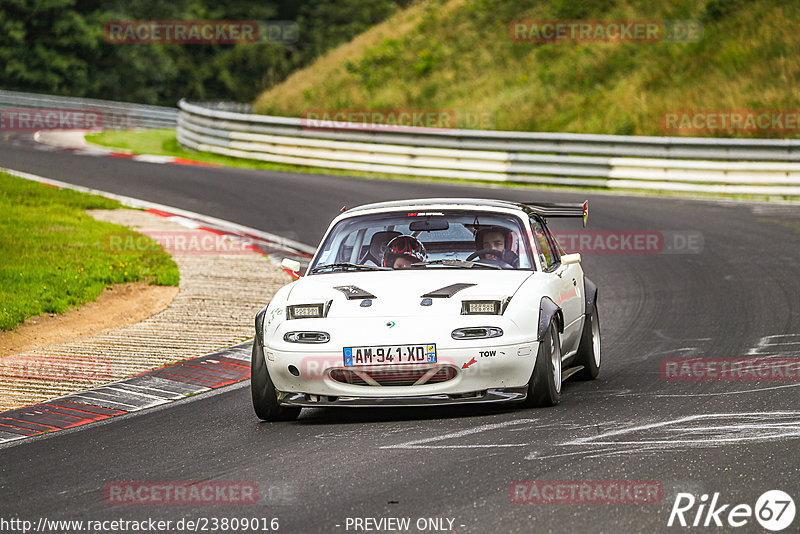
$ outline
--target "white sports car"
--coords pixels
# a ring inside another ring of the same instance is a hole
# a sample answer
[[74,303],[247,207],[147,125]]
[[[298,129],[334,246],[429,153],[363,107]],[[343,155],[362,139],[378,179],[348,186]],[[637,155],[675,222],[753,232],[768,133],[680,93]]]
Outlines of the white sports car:
[[[257,313],[251,368],[251,387],[255,413],[263,420],[295,419],[303,407],[346,406],[420,406],[482,402],[517,402],[532,406],[551,406],[559,403],[562,382],[573,375],[587,380],[597,377],[601,361],[597,287],[584,275],[579,254],[565,254],[547,227],[547,217],[579,217],[586,223],[589,205],[525,204],[496,200],[456,199],[428,199],[375,203],[347,210],[333,220],[303,277],[281,288],[266,308]],[[286,270],[299,271],[299,263],[284,259]]]

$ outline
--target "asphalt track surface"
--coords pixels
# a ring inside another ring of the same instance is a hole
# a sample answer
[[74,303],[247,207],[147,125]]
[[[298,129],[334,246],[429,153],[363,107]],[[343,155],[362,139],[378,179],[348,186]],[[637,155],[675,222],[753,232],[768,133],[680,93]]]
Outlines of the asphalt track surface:
[[[150,410],[0,448],[0,519],[182,519],[252,517],[279,518],[281,533],[366,532],[353,527],[352,518],[410,517],[413,532],[435,532],[415,529],[417,518],[450,518],[453,532],[664,532],[688,530],[666,525],[677,493],[719,495],[719,504],[754,504],[765,490],[783,489],[800,505],[800,381],[757,381],[693,382],[663,380],[659,362],[670,357],[800,356],[798,261],[800,257],[800,208],[761,207],[749,204],[479,187],[440,183],[389,181],[247,170],[160,165],[37,150],[0,142],[0,166],[203,213],[316,245],[339,207],[392,199],[447,196],[590,202],[590,230],[700,232],[703,250],[685,254],[583,254],[583,268],[600,288],[599,306],[603,337],[603,366],[598,381],[565,383],[561,405],[549,409],[481,408],[305,410],[295,423],[261,423],[252,412],[247,383]],[[106,484],[127,481],[231,481],[257,484],[260,498],[256,505],[113,505],[103,499]],[[509,484],[519,480],[599,481],[604,480],[657,481],[664,489],[661,502],[646,504],[517,504],[509,499]],[[763,532],[752,516],[743,527],[724,531]],[[696,504],[684,517],[691,523],[698,508]],[[691,531],[721,531],[701,524]],[[799,516],[786,531],[798,532]]]

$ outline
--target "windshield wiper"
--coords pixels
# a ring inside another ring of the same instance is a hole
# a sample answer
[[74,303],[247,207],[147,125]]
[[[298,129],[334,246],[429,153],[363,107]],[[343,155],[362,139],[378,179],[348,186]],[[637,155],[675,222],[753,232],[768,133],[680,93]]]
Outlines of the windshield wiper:
[[357,264],[349,262],[343,262],[341,263],[335,263],[316,267],[310,271],[313,273],[320,272],[324,270],[335,269],[369,270],[391,270],[390,268],[377,266],[365,265]]
[[420,267],[425,267],[429,265],[444,265],[450,267],[461,267],[466,268],[481,267],[497,269],[502,269],[502,267],[496,265],[457,259],[440,259],[427,262],[419,262],[411,264],[409,267],[413,268]]

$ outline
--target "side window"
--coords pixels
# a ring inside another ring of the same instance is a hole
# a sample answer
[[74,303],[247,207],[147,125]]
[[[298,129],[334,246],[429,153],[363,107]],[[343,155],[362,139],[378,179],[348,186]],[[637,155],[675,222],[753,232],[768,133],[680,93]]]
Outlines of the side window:
[[545,231],[552,255],[553,264],[557,264],[560,263],[561,249],[557,241],[552,233],[549,228],[545,226]]
[[536,252],[540,259],[544,270],[548,270],[554,266],[557,261],[556,252],[552,244],[552,237],[548,233],[541,222],[537,219],[532,217],[530,221],[533,234],[533,244],[536,248]]

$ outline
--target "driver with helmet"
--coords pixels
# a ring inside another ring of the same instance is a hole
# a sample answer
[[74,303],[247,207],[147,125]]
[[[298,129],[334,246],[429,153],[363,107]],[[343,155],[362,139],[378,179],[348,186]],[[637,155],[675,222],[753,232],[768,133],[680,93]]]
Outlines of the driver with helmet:
[[420,241],[414,237],[409,235],[402,235],[394,238],[388,243],[382,261],[384,267],[389,267],[393,269],[406,269],[414,263],[427,261],[427,253],[424,247]]
[[477,231],[475,235],[475,245],[477,251],[487,251],[479,256],[487,260],[498,260],[508,264],[516,268],[519,264],[519,259],[518,255],[509,249],[511,238],[511,231],[507,228],[500,226],[490,226]]

